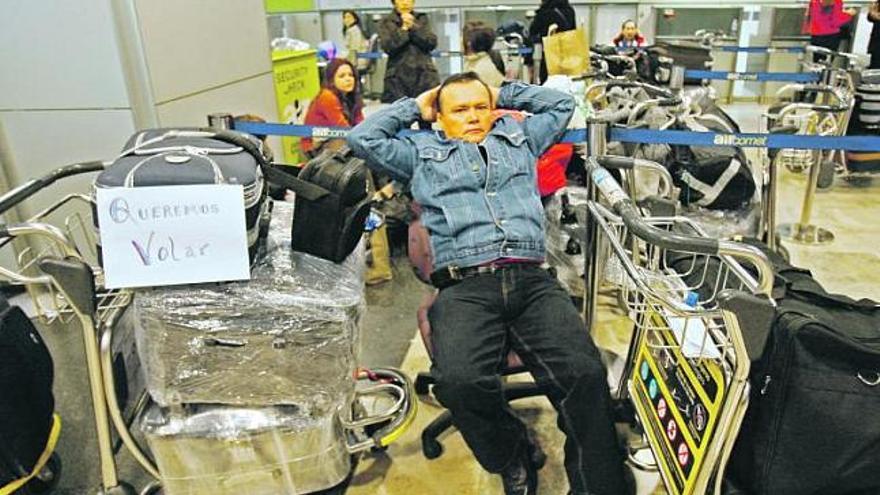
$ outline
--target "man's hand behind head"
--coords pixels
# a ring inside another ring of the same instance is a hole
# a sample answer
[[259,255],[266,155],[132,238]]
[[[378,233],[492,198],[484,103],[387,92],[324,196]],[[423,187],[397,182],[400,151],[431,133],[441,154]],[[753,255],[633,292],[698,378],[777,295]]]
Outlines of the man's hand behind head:
[[434,122],[436,119],[436,102],[438,91],[441,86],[437,86],[424,92],[415,98],[421,114],[421,119],[427,122]]

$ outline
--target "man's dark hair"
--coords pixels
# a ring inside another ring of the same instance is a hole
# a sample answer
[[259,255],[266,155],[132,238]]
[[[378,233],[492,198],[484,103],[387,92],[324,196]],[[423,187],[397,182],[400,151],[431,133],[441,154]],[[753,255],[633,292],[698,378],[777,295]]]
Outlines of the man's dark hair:
[[486,90],[489,95],[490,103],[492,103],[492,93],[487,84],[483,81],[482,81],[477,73],[472,71],[470,71],[452,75],[446,78],[441,84],[438,89],[434,104],[435,111],[440,114],[440,101],[442,92],[448,85],[476,81],[480,82],[486,89]]

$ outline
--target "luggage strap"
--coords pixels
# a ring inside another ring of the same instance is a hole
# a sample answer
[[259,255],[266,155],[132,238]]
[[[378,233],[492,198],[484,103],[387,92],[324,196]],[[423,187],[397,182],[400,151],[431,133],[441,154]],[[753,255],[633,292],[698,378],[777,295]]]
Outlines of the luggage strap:
[[303,180],[279,170],[267,161],[265,157],[255,144],[236,132],[207,128],[202,130],[209,137],[241,147],[256,159],[266,179],[273,183],[291,190],[296,194],[309,201],[316,201],[332,193],[331,191],[312,183]]
[[716,200],[739,171],[742,165],[738,158],[732,158],[728,166],[725,170],[717,179],[712,186],[696,178],[686,170],[682,172],[681,178],[683,182],[693,189],[701,193],[704,196],[694,203],[703,206],[708,206]]

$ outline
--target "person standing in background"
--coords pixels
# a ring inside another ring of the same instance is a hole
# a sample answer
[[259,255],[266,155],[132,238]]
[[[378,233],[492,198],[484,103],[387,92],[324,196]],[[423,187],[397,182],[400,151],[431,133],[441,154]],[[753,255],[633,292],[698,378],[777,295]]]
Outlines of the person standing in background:
[[872,69],[880,69],[880,0],[876,0],[870,7],[867,17],[870,22],[873,23],[870,39],[868,46],[868,53],[870,54],[871,60],[869,68]]
[[645,38],[640,34],[635,21],[628,19],[622,23],[620,33],[611,41],[617,48],[635,48],[643,46],[645,42]]
[[463,72],[474,72],[479,75],[480,79],[491,86],[500,86],[504,81],[504,63],[500,55],[492,50],[495,39],[495,31],[483,22],[473,22],[467,24],[464,30],[464,43],[465,51]]
[[[842,0],[811,0],[809,5],[808,12],[809,33],[811,37],[810,44],[836,51],[838,50],[842,39],[841,28],[846,24],[852,21],[853,17],[856,13],[856,9],[848,9],[844,10]],[[817,54],[816,61],[825,57]]]
[[343,33],[347,50],[347,59],[355,65],[359,71],[365,70],[368,64],[367,59],[358,59],[356,54],[368,51],[368,41],[361,26],[360,19],[358,15],[352,10],[345,10],[342,15],[343,21]]
[[392,0],[395,10],[381,20],[378,30],[382,49],[388,54],[388,58],[381,103],[391,103],[403,97],[414,97],[440,84],[438,72],[431,58],[431,52],[437,47],[437,36],[432,32],[427,14],[414,12],[414,0]]
[[[576,20],[574,10],[567,0],[542,0],[541,5],[536,12],[529,29],[529,46],[534,46],[542,43],[542,38],[548,35],[548,31],[551,26],[555,24],[557,28],[556,32],[562,32],[572,30],[576,28]],[[547,78],[547,69],[545,60],[542,56],[538,82],[541,85]],[[532,55],[526,56],[526,63],[532,65]]]

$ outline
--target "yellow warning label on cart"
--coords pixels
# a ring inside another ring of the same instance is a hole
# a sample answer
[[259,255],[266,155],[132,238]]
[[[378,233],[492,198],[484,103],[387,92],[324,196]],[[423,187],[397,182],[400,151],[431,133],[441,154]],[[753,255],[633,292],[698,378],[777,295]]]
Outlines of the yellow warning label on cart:
[[695,482],[708,447],[711,443],[728,387],[718,361],[702,358],[684,358],[674,335],[669,330],[649,331],[642,340],[630,380],[630,390],[639,420],[644,427],[662,475],[672,495],[689,495],[694,493]]

